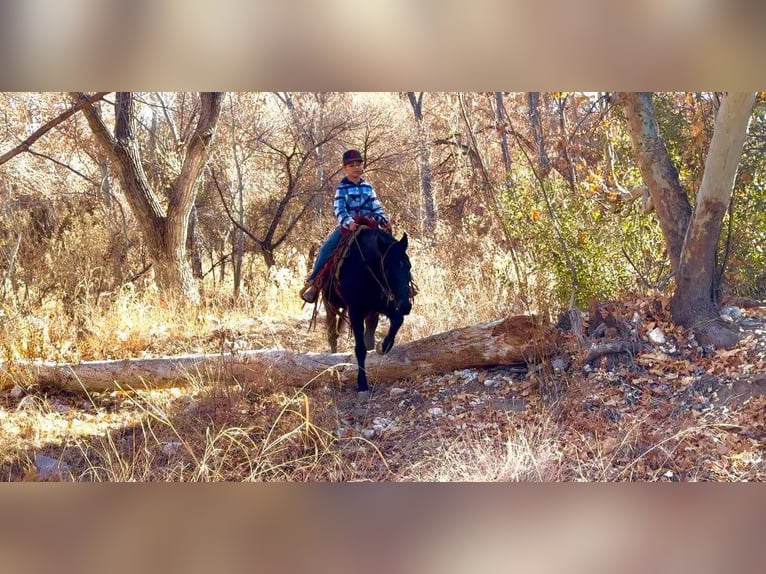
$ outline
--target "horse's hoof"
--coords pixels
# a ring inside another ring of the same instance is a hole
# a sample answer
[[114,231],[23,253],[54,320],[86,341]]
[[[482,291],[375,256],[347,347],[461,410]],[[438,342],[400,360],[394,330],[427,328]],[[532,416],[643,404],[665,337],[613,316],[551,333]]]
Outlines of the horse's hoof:
[[364,391],[358,391],[358,395],[357,397],[359,402],[365,402],[369,401],[370,397],[370,392],[371,391],[368,390]]
[[394,345],[393,341],[390,342],[384,339],[380,347],[381,347],[379,353],[384,355],[389,353],[393,347]]

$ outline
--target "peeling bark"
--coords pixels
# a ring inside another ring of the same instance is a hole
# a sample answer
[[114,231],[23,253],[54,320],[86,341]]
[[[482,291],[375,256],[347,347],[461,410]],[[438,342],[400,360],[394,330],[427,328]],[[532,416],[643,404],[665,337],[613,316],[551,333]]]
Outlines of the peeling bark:
[[628,123],[628,129],[636,154],[638,166],[655,208],[673,270],[678,270],[685,237],[692,210],[687,196],[680,184],[678,173],[671,160],[664,142],[660,134],[652,100],[652,94],[648,92],[622,93],[618,99],[625,110]]
[[688,227],[679,268],[676,277],[676,288],[671,303],[671,314],[676,323],[693,329],[697,335],[718,346],[729,347],[736,343],[737,337],[725,324],[718,320],[717,304],[713,295],[717,246],[721,233],[723,218],[728,208],[746,136],[755,97],[754,93],[731,93],[725,97],[718,112],[694,212]]
[[675,323],[692,329],[701,342],[727,348],[737,343],[738,336],[726,324],[719,320],[713,292],[717,249],[723,219],[729,204],[756,93],[734,92],[725,97],[717,114],[713,136],[707,154],[701,187],[698,192],[693,214],[678,180],[678,174],[671,162],[658,128],[650,93],[624,93],[619,96],[627,115],[629,130],[642,176],[650,192],[664,236],[675,275],[676,287],[671,302],[671,313]]

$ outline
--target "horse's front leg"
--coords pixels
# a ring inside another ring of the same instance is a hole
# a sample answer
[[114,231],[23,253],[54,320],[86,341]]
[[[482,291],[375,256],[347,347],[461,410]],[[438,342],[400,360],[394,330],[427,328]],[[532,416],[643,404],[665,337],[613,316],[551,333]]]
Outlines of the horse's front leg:
[[375,349],[375,333],[379,320],[379,316],[377,312],[370,312],[365,318],[365,329],[364,338],[366,349],[369,351]]
[[390,318],[390,327],[388,332],[382,342],[381,349],[381,354],[387,354],[392,349],[396,335],[403,323],[404,317],[400,315]]
[[364,339],[365,321],[365,317],[364,313],[354,312],[349,308],[348,313],[349,319],[353,333],[355,343],[354,348],[358,366],[357,381],[357,389],[361,398],[365,398],[369,394],[367,377],[365,370],[365,363],[367,351]]

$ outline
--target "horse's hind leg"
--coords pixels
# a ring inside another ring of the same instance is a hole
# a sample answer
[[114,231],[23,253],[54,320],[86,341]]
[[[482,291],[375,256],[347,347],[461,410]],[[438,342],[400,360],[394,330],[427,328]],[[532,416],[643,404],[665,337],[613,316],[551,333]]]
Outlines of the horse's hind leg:
[[340,318],[339,310],[336,308],[326,303],[325,306],[326,315],[325,320],[327,339],[331,354],[337,352],[337,343],[339,334]]
[[375,332],[378,324],[379,316],[377,312],[371,312],[365,316],[365,322],[364,341],[367,351],[375,349]]

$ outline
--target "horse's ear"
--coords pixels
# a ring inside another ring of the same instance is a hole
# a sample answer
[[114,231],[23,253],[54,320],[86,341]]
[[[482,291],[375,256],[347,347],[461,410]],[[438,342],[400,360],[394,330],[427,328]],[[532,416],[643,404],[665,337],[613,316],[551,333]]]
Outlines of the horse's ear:
[[407,232],[405,232],[399,242],[402,246],[404,250],[406,250],[408,246],[408,237],[406,233]]

